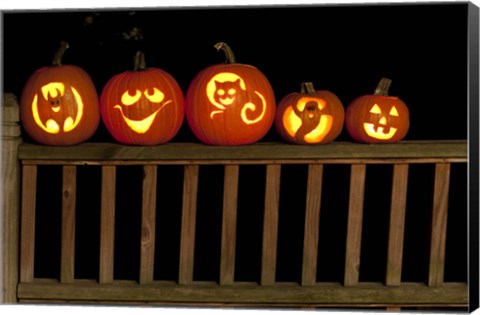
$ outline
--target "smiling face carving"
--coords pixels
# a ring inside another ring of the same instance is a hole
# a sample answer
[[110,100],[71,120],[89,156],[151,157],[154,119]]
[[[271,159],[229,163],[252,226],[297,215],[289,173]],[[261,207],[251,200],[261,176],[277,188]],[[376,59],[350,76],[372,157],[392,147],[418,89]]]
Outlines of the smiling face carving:
[[[126,124],[136,133],[143,134],[147,132],[151,127],[157,115],[162,108],[172,102],[172,100],[168,100],[164,101],[165,96],[163,92],[155,87],[151,89],[146,89],[142,92],[136,88],[134,95],[131,95],[129,91],[124,92],[121,97],[121,105],[115,105],[114,108],[119,110]],[[145,107],[144,102],[147,102],[147,113],[145,116],[145,111],[139,110],[138,107]],[[145,100],[140,101],[144,96]],[[149,107],[148,102],[151,103]]]
[[384,112],[378,104],[374,104],[370,110],[370,117],[367,122],[363,122],[363,127],[366,133],[371,137],[376,139],[385,140],[391,139],[395,134],[398,129],[392,126],[397,124],[395,120],[399,115],[398,111],[395,105],[392,106],[388,112]]
[[[66,95],[65,84],[58,82],[51,82],[41,87],[40,93],[35,94],[32,103],[32,113],[34,121],[41,129],[50,134],[57,134],[61,132],[69,132],[76,128],[82,119],[84,108],[83,102],[79,93],[74,87],[70,87],[68,94],[73,94],[73,102],[71,95]],[[60,125],[63,119],[63,126]]]
[[354,140],[365,143],[394,143],[403,139],[407,133],[409,128],[409,111],[405,103],[397,97],[385,96],[368,95],[361,96],[352,101],[347,109],[346,122],[347,131]]
[[100,97],[100,110],[103,122],[110,133],[118,142],[131,145],[155,145],[167,142],[177,134],[183,122],[184,116],[184,99],[182,90],[174,78],[166,72],[157,68],[150,68],[141,70],[128,71],[115,75],[105,84]]

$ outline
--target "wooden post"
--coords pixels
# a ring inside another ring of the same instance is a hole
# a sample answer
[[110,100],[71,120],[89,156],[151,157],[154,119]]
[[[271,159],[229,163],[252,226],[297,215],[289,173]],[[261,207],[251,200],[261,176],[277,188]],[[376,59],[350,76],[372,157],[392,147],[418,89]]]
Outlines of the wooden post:
[[360,260],[361,242],[362,233],[363,211],[366,170],[366,164],[353,164],[351,169],[349,208],[347,232],[346,259],[344,285],[347,286],[356,286],[359,281]]
[[196,222],[197,200],[198,187],[199,165],[186,165],[184,168],[184,179],[183,198],[182,215],[180,249],[179,284],[185,285],[193,283],[194,254],[195,246],[195,232]]
[[302,270],[302,279],[301,284],[304,286],[311,286],[316,285],[318,247],[321,197],[323,170],[323,164],[309,164],[308,177],[306,204],[305,224],[304,239],[303,265]]
[[1,172],[2,176],[2,207],[0,210],[0,304],[12,304],[17,302],[16,290],[18,279],[18,259],[19,227],[20,167],[17,157],[18,147],[22,141],[21,136],[21,131],[19,123],[19,106],[15,95],[6,92],[3,97],[3,103],[2,112],[3,116],[2,127],[2,168]]
[[397,286],[401,285],[401,279],[403,252],[403,248],[405,227],[405,218],[407,197],[408,181],[408,174],[409,164],[395,164],[393,171],[393,178],[391,199],[390,218],[388,245],[388,250],[386,276],[386,285],[391,286]]
[[280,191],[281,169],[281,165],[274,165],[267,165],[266,179],[265,202],[264,223],[262,253],[261,285],[274,285],[276,276],[277,248],[279,211]]
[[437,163],[435,167],[434,192],[433,203],[431,237],[430,260],[428,286],[442,286],[444,278],[445,256],[446,236],[447,226],[448,201],[450,178],[450,163]]
[[239,165],[225,165],[224,186],[223,213],[222,218],[222,234],[221,251],[220,274],[220,285],[231,285],[234,283],[235,263],[236,228],[237,226],[237,210],[238,192],[239,170]]

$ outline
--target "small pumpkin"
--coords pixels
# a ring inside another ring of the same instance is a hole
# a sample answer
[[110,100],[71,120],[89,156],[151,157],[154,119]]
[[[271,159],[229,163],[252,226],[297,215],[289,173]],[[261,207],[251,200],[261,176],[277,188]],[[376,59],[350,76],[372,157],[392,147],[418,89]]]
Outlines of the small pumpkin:
[[402,100],[395,96],[389,96],[388,91],[392,81],[387,78],[382,78],[379,83],[373,95],[366,95],[358,97],[351,102],[346,111],[346,128],[350,136],[356,141],[364,143],[394,143],[403,139],[406,135],[408,131],[410,123],[408,106]]
[[182,91],[174,77],[162,69],[146,67],[144,52],[139,52],[135,55],[134,70],[121,73],[114,76],[104,85],[100,99],[100,108],[102,120],[110,133],[119,143],[134,145],[154,145],[166,143],[177,134],[184,120],[184,97]]
[[301,93],[295,92],[286,96],[278,103],[275,122],[276,130],[284,140],[296,144],[325,144],[330,142],[337,138],[343,127],[345,115],[343,106],[339,98],[331,92],[324,90],[315,91],[312,81],[301,84]]
[[276,109],[274,92],[266,76],[254,66],[236,63],[233,52],[226,43],[221,42],[214,45],[217,50],[222,50],[226,55],[226,63],[210,66],[198,73],[191,82],[188,88],[186,96],[186,117],[190,128],[196,137],[205,143],[213,145],[223,145],[228,146],[250,144],[260,140],[270,129],[274,122]]
[[80,67],[73,65],[62,65],[62,57],[69,46],[67,42],[61,42],[60,47],[55,54],[51,66],[43,67],[37,70],[30,76],[23,89],[20,102],[20,115],[22,124],[27,134],[40,144],[62,146],[79,144],[90,138],[97,130],[100,120],[98,97],[95,87],[89,75]]

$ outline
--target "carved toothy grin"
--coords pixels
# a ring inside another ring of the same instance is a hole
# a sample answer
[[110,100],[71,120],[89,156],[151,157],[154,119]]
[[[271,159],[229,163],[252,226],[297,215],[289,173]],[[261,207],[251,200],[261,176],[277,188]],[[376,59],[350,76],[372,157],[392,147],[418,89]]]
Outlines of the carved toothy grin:
[[363,126],[366,133],[371,137],[381,140],[387,140],[392,138],[398,129],[391,126],[389,132],[385,132],[385,128],[379,125],[376,129],[374,124],[370,123],[364,123]]

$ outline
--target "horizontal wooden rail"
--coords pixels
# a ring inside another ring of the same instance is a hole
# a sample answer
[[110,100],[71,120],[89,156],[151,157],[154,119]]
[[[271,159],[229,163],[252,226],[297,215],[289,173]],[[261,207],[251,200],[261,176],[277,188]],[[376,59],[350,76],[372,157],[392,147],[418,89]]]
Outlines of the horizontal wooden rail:
[[110,143],[85,143],[75,146],[46,146],[31,144],[22,144],[19,148],[18,158],[25,164],[100,164],[104,165],[141,164],[197,164],[261,164],[314,163],[319,160],[323,163],[382,163],[401,162],[416,163],[467,162],[467,140],[452,140],[450,141],[406,141],[393,144],[380,144],[374,145],[345,142],[331,143],[326,145],[304,146],[281,143],[258,143],[246,146],[214,146],[195,143],[169,143],[157,146],[128,146]]
[[274,286],[264,286],[254,283],[236,283],[228,286],[207,282],[198,282],[188,285],[180,285],[173,282],[157,281],[150,285],[141,285],[133,281],[116,281],[112,284],[100,284],[96,281],[84,280],[78,280],[71,284],[61,284],[57,281],[49,279],[38,279],[33,283],[20,283],[18,289],[19,300],[38,299],[39,295],[45,300],[96,301],[124,301],[179,303],[183,302],[207,304],[211,303],[256,304],[261,303],[273,305],[278,303],[296,305],[294,304],[325,305],[331,304],[340,305],[397,305],[401,306],[418,305],[441,305],[464,306],[468,305],[468,286],[463,283],[449,283],[441,287],[430,287],[421,283],[403,283],[399,286],[391,287],[378,283],[361,283],[357,286],[347,288],[339,283],[318,283],[312,286],[301,286],[295,283],[278,283]]

